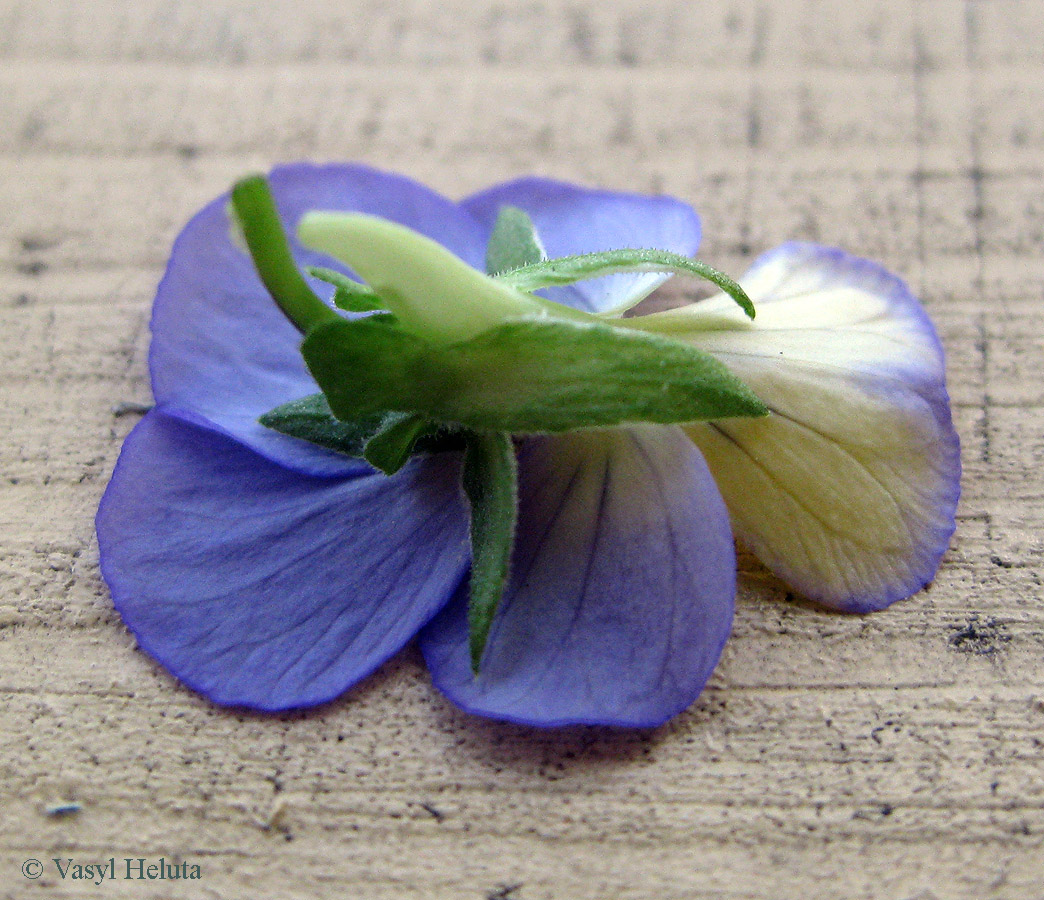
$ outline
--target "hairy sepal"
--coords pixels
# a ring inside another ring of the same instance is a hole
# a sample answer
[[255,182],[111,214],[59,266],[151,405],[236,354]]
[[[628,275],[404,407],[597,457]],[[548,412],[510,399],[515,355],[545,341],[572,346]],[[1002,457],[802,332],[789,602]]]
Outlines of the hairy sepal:
[[720,362],[696,348],[659,336],[595,323],[524,319],[501,324],[471,339],[450,345],[434,344],[382,321],[333,322],[310,331],[302,346],[303,357],[338,419],[352,421],[387,411],[407,412],[481,431],[520,433],[549,433],[635,422],[674,423],[766,414],[766,409],[757,397]]

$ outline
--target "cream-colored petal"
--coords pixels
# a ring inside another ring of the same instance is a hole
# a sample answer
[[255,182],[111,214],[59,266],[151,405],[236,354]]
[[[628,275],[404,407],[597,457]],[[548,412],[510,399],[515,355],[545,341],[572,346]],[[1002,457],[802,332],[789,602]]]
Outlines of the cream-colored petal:
[[904,284],[875,264],[815,245],[787,244],[762,258],[741,282],[758,307],[755,322],[743,321],[722,297],[643,320],[641,327],[689,340],[720,358],[772,409],[768,418],[723,420],[685,428],[704,453],[728,506],[736,534],[772,569],[808,597],[852,612],[878,609],[915,592],[932,579],[953,531],[960,472],[958,440],[951,422],[941,347],[926,314]]

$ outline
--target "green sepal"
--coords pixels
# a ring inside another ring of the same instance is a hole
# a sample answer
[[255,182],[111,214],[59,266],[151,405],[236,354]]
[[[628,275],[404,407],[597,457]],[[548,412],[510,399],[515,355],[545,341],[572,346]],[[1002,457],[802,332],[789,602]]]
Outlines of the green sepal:
[[423,417],[412,413],[402,413],[394,412],[386,415],[379,427],[369,439],[364,448],[364,457],[371,465],[390,476],[400,470],[411,457],[420,438],[434,430],[433,424]]
[[336,288],[333,302],[340,309],[352,312],[365,312],[384,309],[383,304],[371,288],[361,283],[357,282],[340,272],[325,267],[311,266],[305,268],[313,277],[332,285]]
[[542,261],[547,256],[537,234],[535,226],[526,212],[517,207],[505,205],[500,207],[487,247],[485,262],[487,274],[494,275]]
[[327,396],[333,414],[342,420],[356,420],[390,410],[415,413],[438,422],[455,423],[474,430],[519,433],[557,432],[634,422],[674,423],[739,416],[767,415],[767,409],[753,392],[716,359],[695,347],[653,334],[597,323],[523,319],[499,325],[469,340],[448,345],[434,345],[402,329],[363,319],[328,323],[308,333],[301,350],[311,372]]
[[341,420],[334,416],[324,394],[318,393],[280,405],[259,417],[258,422],[265,427],[296,438],[354,457],[362,458],[367,443],[380,428],[386,417],[385,413],[377,412],[351,420]]
[[478,673],[492,623],[508,580],[516,526],[518,497],[517,478],[517,463],[511,436],[502,432],[472,432],[467,436],[462,473],[462,486],[470,507],[470,530],[472,554],[468,614],[470,658],[473,672]]
[[[403,419],[404,413],[375,413],[352,420],[342,421],[334,416],[324,394],[317,393],[279,406],[261,416],[258,421],[263,426],[292,437],[307,441],[352,457],[369,459],[368,446],[374,438],[392,428]],[[418,434],[411,448],[411,452],[440,452],[464,449],[463,436],[457,431],[427,422],[427,428]]]
[[500,274],[496,277],[523,292],[531,292],[545,288],[572,284],[579,281],[615,274],[642,273],[687,274],[700,277],[712,282],[736,301],[750,319],[755,317],[754,305],[741,286],[727,275],[702,262],[671,252],[652,249],[621,249],[574,256],[569,256],[532,263]]

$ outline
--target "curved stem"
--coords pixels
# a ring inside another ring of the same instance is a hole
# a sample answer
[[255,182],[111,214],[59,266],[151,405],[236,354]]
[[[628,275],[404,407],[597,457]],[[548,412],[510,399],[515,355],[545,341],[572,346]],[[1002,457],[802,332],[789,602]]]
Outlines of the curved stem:
[[314,293],[305,281],[293,258],[268,182],[263,175],[253,175],[238,181],[231,190],[231,201],[252,259],[262,281],[281,310],[303,334],[321,324],[341,318]]

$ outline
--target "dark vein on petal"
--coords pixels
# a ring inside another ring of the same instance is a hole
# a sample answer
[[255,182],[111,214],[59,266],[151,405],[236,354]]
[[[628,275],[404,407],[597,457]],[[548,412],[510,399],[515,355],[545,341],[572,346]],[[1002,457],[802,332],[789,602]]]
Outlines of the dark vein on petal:
[[[672,582],[675,582],[680,567],[684,576],[691,582],[697,581],[686,557],[679,549],[673,518],[670,513],[671,508],[660,472],[647,448],[633,431],[627,431],[633,444],[643,459],[648,469],[655,489],[659,497],[670,546],[673,575]],[[668,625],[665,652],[661,653],[661,662],[658,680],[662,682],[668,680],[673,684],[678,684],[674,675],[669,669],[670,648],[674,646],[675,621],[677,606],[672,604],[671,614],[668,618]]]
[[[593,531],[591,536],[580,596],[574,606],[570,621],[562,633],[559,648],[562,653],[566,652],[567,638],[574,630],[587,600],[589,581],[602,531],[602,518],[607,498],[610,467],[611,450],[606,450],[604,457],[601,492],[595,514]],[[553,654],[548,654],[543,670],[531,680],[539,683],[547,674],[555,660]],[[592,692],[588,683],[585,688],[589,696]]]
[[901,505],[888,488],[863,460],[837,440],[795,417],[783,412],[770,404],[766,403],[766,407],[774,414],[798,427],[805,430],[831,445],[835,447],[855,465],[869,475],[882,491],[895,505],[900,511],[900,517],[910,537],[910,526],[901,512]]
[[577,463],[565,487],[557,500],[554,513],[545,525],[530,557],[527,561],[524,571],[517,580],[517,590],[521,590],[528,580],[530,574],[536,562],[542,553],[545,544],[554,526],[561,516],[566,505],[566,501],[572,492],[576,482],[583,469],[583,461],[581,458]]
[[796,495],[783,487],[771,470],[757,460],[745,446],[733,435],[724,430],[722,426],[714,422],[708,422],[710,426],[737,447],[750,461],[755,467],[764,473],[779,492],[788,497],[814,521],[818,523],[826,532],[865,548],[869,546],[824,521],[819,515],[812,510]]

